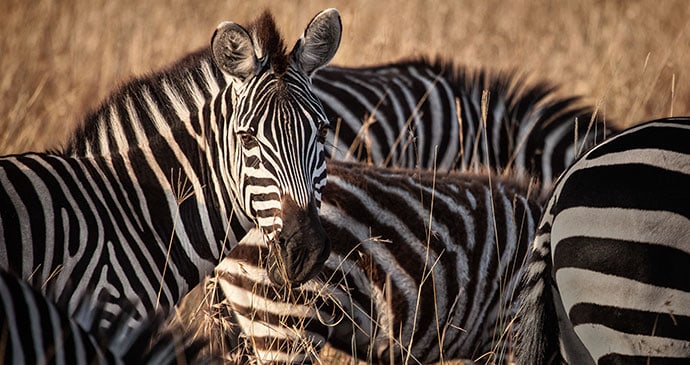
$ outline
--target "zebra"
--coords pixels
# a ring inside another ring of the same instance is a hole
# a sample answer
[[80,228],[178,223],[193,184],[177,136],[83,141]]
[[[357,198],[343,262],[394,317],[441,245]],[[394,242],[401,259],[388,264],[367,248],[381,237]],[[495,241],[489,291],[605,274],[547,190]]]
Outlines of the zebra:
[[117,364],[168,364],[205,362],[198,356],[204,342],[198,340],[190,343],[175,334],[160,330],[164,324],[162,316],[151,316],[135,330],[127,326],[128,313],[124,311],[112,326],[104,330],[97,329],[96,324],[100,312],[90,310],[89,298],[82,298],[80,308],[73,317],[69,316],[41,292],[9,272],[0,270],[0,349],[0,354],[3,364]]
[[658,119],[633,127],[600,145],[576,161],[557,182],[538,229],[521,297],[521,307],[517,322],[516,358],[518,364],[542,364],[565,361],[576,364],[686,364],[690,355],[690,300],[687,269],[690,265],[690,197],[687,188],[690,184],[690,117]]
[[[36,284],[54,283],[57,303],[74,313],[78,299],[86,290],[119,298],[137,298],[137,313],[142,317],[156,306],[168,309],[204,277],[250,228],[259,227],[272,245],[270,276],[278,283],[307,281],[320,270],[331,248],[317,214],[326,177],[323,137],[328,123],[321,104],[310,90],[309,76],[333,58],[341,37],[341,19],[336,9],[326,9],[314,17],[288,55],[270,13],[265,13],[247,28],[231,22],[222,22],[214,33],[210,47],[190,55],[168,69],[129,82],[111,95],[98,109],[91,113],[62,149],[48,153],[29,153],[0,157],[0,266]],[[115,303],[106,303],[105,322],[115,317],[120,309]]]
[[350,161],[365,161],[377,166],[419,167],[426,168],[476,170],[478,166],[489,166],[498,171],[511,170],[538,178],[547,192],[552,182],[577,156],[617,131],[593,107],[586,105],[580,97],[556,97],[557,87],[546,82],[531,83],[514,72],[492,72],[485,69],[474,70],[439,60],[419,59],[359,68],[328,66],[316,72],[313,78],[314,92],[322,101],[336,132],[329,135],[327,153],[334,159]]
[[[321,209],[322,222],[332,241],[332,250],[322,274],[298,288],[285,289],[272,285],[259,264],[265,255],[265,246],[260,235],[247,235],[243,241],[216,269],[216,275],[207,286],[208,291],[218,291],[214,306],[221,305],[239,327],[227,332],[228,348],[240,333],[261,362],[299,363],[315,361],[325,343],[370,362],[427,363],[453,358],[478,358],[487,353],[502,359],[514,306],[515,292],[541,212],[541,203],[527,184],[513,178],[480,175],[382,168],[329,161],[328,178]],[[195,309],[199,304],[186,304]]]

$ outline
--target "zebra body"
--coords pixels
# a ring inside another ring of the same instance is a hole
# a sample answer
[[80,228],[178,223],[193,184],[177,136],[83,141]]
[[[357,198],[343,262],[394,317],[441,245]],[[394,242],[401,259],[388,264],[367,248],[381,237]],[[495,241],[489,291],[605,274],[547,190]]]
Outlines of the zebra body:
[[[326,150],[335,159],[366,161],[375,165],[390,165],[408,167],[438,167],[442,169],[479,170],[476,166],[485,165],[520,176],[526,172],[543,180],[544,191],[549,190],[551,180],[562,172],[578,154],[604,139],[612,131],[578,98],[555,98],[553,87],[546,84],[528,85],[521,79],[509,74],[493,75],[484,71],[472,72],[439,63],[413,61],[368,68],[325,67],[314,74],[314,91],[322,101],[331,119],[338,119],[334,134],[327,137],[334,147]],[[378,269],[376,281],[370,279],[371,271],[351,263],[348,267],[360,273],[359,277],[338,285],[323,284],[313,291],[328,291],[332,302],[323,305],[332,310],[334,306],[358,308],[359,318],[350,313],[350,319],[337,326],[309,328],[287,336],[285,326],[273,326],[277,337],[290,337],[290,341],[276,341],[270,336],[257,342],[260,335],[249,335],[260,358],[296,362],[307,359],[325,342],[367,359],[383,361],[391,354],[394,358],[426,362],[440,359],[438,340],[435,344],[428,337],[406,350],[402,337],[389,342],[390,331],[401,330],[392,323],[394,310],[386,308],[381,290],[374,290],[374,282],[381,286],[387,271]],[[236,269],[240,261],[257,262],[257,255],[247,248],[236,251],[216,269],[227,295],[238,309],[234,314],[238,316],[256,315],[253,307],[236,303],[242,297],[246,305],[262,295],[270,299],[260,311],[275,325],[276,317],[266,313],[280,311],[286,298],[263,288],[258,295],[248,293],[247,289],[262,282],[261,271],[245,271],[246,263],[227,280],[222,277]],[[351,209],[322,217],[331,238],[340,236],[333,234],[332,226],[341,226],[352,216],[357,218],[348,222],[363,226],[380,224],[375,216],[359,217],[361,211],[327,196],[324,208],[327,213],[335,206]],[[463,345],[444,346],[444,356],[475,358],[490,349],[485,343],[487,326],[472,327],[483,335],[461,341]],[[340,237],[333,250],[352,247],[352,242],[363,242],[375,235],[365,229],[350,237],[351,243]],[[240,323],[245,334],[265,330],[260,313],[251,324],[246,318]],[[310,307],[296,305],[288,307],[297,321],[316,316]],[[326,263],[327,273],[334,272],[344,256],[332,255]],[[337,323],[345,311],[341,309],[335,314],[319,314],[318,318]],[[342,285],[358,288],[360,303],[352,299]],[[428,302],[420,303],[421,312],[435,312],[435,307]],[[370,203],[380,207],[379,197],[392,195],[373,193]],[[395,324],[416,322],[408,312]],[[402,297],[414,302],[417,292],[409,289]],[[407,250],[393,251],[401,257],[417,254]],[[486,103],[486,126],[482,121],[482,102]],[[466,277],[467,283],[479,285],[478,278]],[[384,310],[376,311],[371,304],[376,302]],[[342,339],[354,338],[353,343],[337,342]],[[372,321],[390,321],[373,327]],[[427,335],[433,332],[426,328],[418,330]],[[488,91],[488,99],[482,100],[484,90]],[[303,290],[297,297],[305,302]],[[450,280],[460,280],[466,272]],[[358,247],[351,255],[361,253]],[[353,324],[363,330],[352,330]],[[450,334],[446,339],[458,338]]]
[[662,364],[686,363],[690,357],[690,290],[687,271],[690,266],[690,199],[690,118],[668,118],[633,127],[587,153],[565,172],[557,184],[540,223],[526,280],[518,323],[517,355],[519,364],[548,363],[559,356],[559,347],[566,362],[577,364]]
[[[89,116],[62,152],[50,154],[26,154],[0,158],[0,263],[18,275],[39,284],[55,281],[59,304],[66,304],[71,314],[76,308],[75,300],[88,291],[118,299],[138,297],[137,312],[141,318],[160,304],[167,309],[204,277],[250,228],[259,227],[274,249],[271,276],[276,280],[306,281],[321,268],[330,246],[317,216],[320,196],[326,177],[322,132],[326,118],[318,99],[309,91],[309,75],[331,59],[338,46],[341,28],[338,12],[330,8],[315,17],[290,54],[286,53],[271,16],[266,13],[247,30],[235,23],[223,22],[215,32],[210,48],[189,56],[167,70],[127,83]],[[106,308],[112,318],[119,313],[116,303]]]
[[187,363],[201,359],[196,357],[201,348],[200,343],[190,344],[168,332],[159,332],[163,325],[163,316],[153,316],[134,329],[128,327],[127,313],[122,313],[114,324],[105,330],[98,330],[96,322],[101,312],[85,309],[91,307],[88,298],[82,298],[80,309],[73,318],[60,308],[43,294],[15,276],[5,271],[0,271],[0,327],[2,343],[1,359],[3,364],[176,364],[181,360]]
[[288,292],[272,286],[259,266],[262,242],[260,236],[244,242],[216,268],[216,280],[244,335],[261,361],[292,362],[312,361],[324,343],[371,362],[395,362],[427,363],[452,358],[477,358],[492,350],[500,359],[512,312],[515,290],[541,210],[538,202],[527,195],[527,188],[512,181],[480,176],[424,172],[366,167],[329,161],[329,181],[324,193],[321,212],[322,222],[332,241],[332,252],[318,278]]
[[[49,282],[55,291],[57,303],[67,307],[73,313],[84,294],[93,290],[106,293],[116,298],[139,298],[138,312],[143,315],[160,304],[166,308],[172,305],[206,272],[210,271],[223,248],[220,241],[205,247],[191,244],[204,232],[178,229],[182,234],[175,231],[175,224],[185,227],[175,216],[189,216],[195,213],[197,207],[190,201],[177,205],[177,198],[172,187],[165,191],[158,186],[133,183],[132,170],[113,168],[128,163],[125,159],[83,158],[70,158],[41,154],[26,154],[0,158],[0,182],[2,196],[0,208],[0,219],[3,229],[3,243],[0,247],[0,265],[38,285]],[[9,242],[20,242],[14,246]],[[144,180],[140,174],[137,179]]]
[[[482,69],[473,71],[447,63],[418,60],[361,68],[327,67],[320,70],[314,75],[314,92],[322,101],[329,117],[336,120],[336,132],[328,138],[334,148],[326,148],[332,159],[367,161],[377,166],[414,167],[463,170],[474,169],[479,165],[489,166],[498,171],[511,170],[539,178],[545,188],[550,188],[553,180],[572,163],[575,157],[612,133],[601,116],[577,97],[560,98],[555,95],[556,88],[546,83],[528,83],[525,79],[509,73],[496,74]],[[482,119],[484,106],[486,111],[486,123]]]

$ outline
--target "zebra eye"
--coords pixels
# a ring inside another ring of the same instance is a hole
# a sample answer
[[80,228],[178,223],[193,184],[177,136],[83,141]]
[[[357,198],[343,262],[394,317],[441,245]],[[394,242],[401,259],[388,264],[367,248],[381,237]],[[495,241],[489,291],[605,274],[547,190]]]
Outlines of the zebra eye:
[[251,133],[244,131],[242,131],[237,133],[240,139],[243,146],[248,149],[255,147],[258,143],[255,138]]
[[320,122],[318,128],[318,132],[317,139],[321,144],[325,143],[328,132],[330,126],[328,123],[324,122]]

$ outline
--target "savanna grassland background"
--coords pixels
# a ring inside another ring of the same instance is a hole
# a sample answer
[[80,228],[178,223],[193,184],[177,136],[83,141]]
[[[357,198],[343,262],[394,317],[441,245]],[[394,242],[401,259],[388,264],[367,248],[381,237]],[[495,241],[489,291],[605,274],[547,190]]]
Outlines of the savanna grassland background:
[[645,1],[608,1],[590,0],[568,1],[529,0],[502,1],[498,0],[472,1],[441,0],[431,1],[338,0],[334,1],[238,1],[34,0],[2,0],[0,4],[0,154],[59,146],[87,110],[96,106],[109,92],[126,79],[160,68],[188,52],[208,44],[213,30],[220,21],[229,20],[245,24],[265,9],[272,9],[290,47],[314,14],[326,7],[336,7],[342,12],[344,37],[334,63],[342,65],[367,65],[418,56],[441,56],[472,67],[515,70],[562,85],[561,94],[582,94],[608,118],[627,125],[641,120],[665,116],[690,114],[690,7],[685,0]]
[[265,9],[272,10],[289,46],[293,44],[314,14],[328,6],[340,9],[344,27],[343,40],[333,64],[356,66],[388,62],[417,56],[440,56],[463,65],[499,70],[509,69],[528,74],[533,79],[548,80],[561,85],[561,95],[582,95],[607,118],[622,126],[648,119],[673,115],[690,115],[690,6],[685,0],[619,1],[584,0],[574,1],[518,0],[511,1],[409,0],[270,1],[266,0],[239,1],[37,0],[1,0],[0,5],[0,154],[58,147],[88,110],[97,106],[111,90],[134,75],[141,75],[169,64],[188,52],[207,45],[217,24],[226,19],[245,25]]

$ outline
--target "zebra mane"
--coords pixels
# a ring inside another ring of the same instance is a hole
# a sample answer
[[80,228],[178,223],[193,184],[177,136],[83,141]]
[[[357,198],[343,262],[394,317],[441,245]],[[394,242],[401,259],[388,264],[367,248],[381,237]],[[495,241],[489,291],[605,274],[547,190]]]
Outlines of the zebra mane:
[[273,72],[279,75],[286,72],[288,64],[288,57],[283,39],[278,31],[272,14],[266,9],[254,22],[249,25],[248,29],[253,39],[257,50],[264,53],[257,55],[259,59],[267,57],[268,64],[272,68]]
[[[564,121],[573,119],[577,117],[581,123],[589,123],[595,112],[582,96],[558,97],[559,85],[551,82],[531,80],[526,73],[513,70],[499,71],[486,68],[473,68],[459,64],[439,56],[433,57],[424,57],[409,58],[373,66],[361,66],[367,69],[375,70],[408,66],[431,69],[440,77],[449,81],[456,95],[464,95],[471,99],[479,105],[483,89],[489,92],[489,100],[488,110],[500,103],[505,103],[508,114],[512,120],[521,121],[531,118],[537,112],[548,117],[539,119],[535,129],[547,129],[552,125],[559,125]],[[616,122],[607,119],[607,124],[611,122]],[[339,66],[329,66],[335,68]]]
[[[576,141],[577,150],[576,155],[581,151],[586,150],[619,132],[615,127],[616,121],[602,115],[581,96],[563,96],[559,91],[560,85],[547,81],[533,79],[526,73],[513,70],[503,70],[499,71],[485,68],[474,68],[461,65],[437,57],[412,59],[397,63],[397,65],[424,66],[433,70],[436,75],[448,81],[456,97],[456,101],[461,104],[462,114],[467,114],[471,123],[481,123],[484,91],[488,91],[487,120],[487,128],[493,125],[494,133],[499,125],[501,136],[509,147],[496,150],[500,153],[513,153],[518,149],[539,151],[545,148],[549,135],[557,135],[563,140]],[[529,131],[522,137],[516,133],[520,129]],[[506,171],[510,172],[510,166],[500,166]],[[532,159],[541,158],[536,155],[531,155]],[[509,160],[509,154],[502,157]],[[484,129],[477,125],[476,130]],[[536,166],[540,162],[531,162]],[[549,179],[556,179],[557,175]]]
[[353,177],[354,181],[358,177],[376,175],[395,175],[404,176],[431,187],[437,182],[446,181],[461,181],[467,185],[500,185],[511,191],[517,191],[532,196],[540,201],[547,198],[544,196],[540,196],[539,184],[520,174],[512,174],[508,173],[498,174],[494,170],[487,169],[484,171],[466,171],[454,170],[434,171],[430,169],[425,169],[397,167],[381,167],[355,162],[347,162],[329,159],[327,166],[329,174],[341,176],[347,175]]
[[[150,93],[165,116],[169,110],[172,121],[177,118],[167,101],[167,97],[163,95],[164,85],[176,88],[180,95],[186,95],[190,93],[185,90],[194,83],[199,83],[198,89],[206,89],[205,82],[204,68],[210,70],[216,80],[223,83],[224,77],[222,72],[214,63],[210,47],[205,47],[192,52],[164,68],[157,71],[127,80],[118,87],[95,108],[88,112],[80,124],[70,137],[67,143],[60,149],[49,152],[61,155],[68,155],[78,153],[83,156],[86,145],[97,139],[100,128],[108,128],[104,123],[108,122],[111,108],[126,110],[128,102],[143,103],[143,93]],[[283,40],[278,31],[273,17],[270,12],[266,11],[251,24],[247,28],[258,50],[263,53],[256,57],[263,58],[276,74],[281,75],[287,70],[288,58]],[[153,128],[152,125],[143,124],[144,129]]]
[[[128,103],[140,104],[144,103],[144,96],[147,92],[158,105],[164,115],[172,117],[176,115],[164,93],[164,85],[174,88],[182,95],[188,95],[189,91],[183,91],[196,83],[203,85],[204,81],[203,66],[210,70],[216,80],[222,83],[224,79],[221,70],[213,63],[210,46],[194,51],[164,68],[141,76],[136,76],[123,82],[94,108],[88,110],[75,130],[62,148],[49,152],[60,155],[85,154],[86,146],[92,146],[97,139],[100,128],[109,128],[111,109],[121,112],[128,110]],[[148,132],[154,126],[144,123],[143,128]],[[133,131],[125,131],[133,139]]]
[[476,95],[481,98],[483,89],[489,91],[489,110],[500,101],[505,103],[512,118],[519,121],[528,118],[539,109],[543,110],[542,114],[551,117],[539,119],[540,127],[545,128],[554,123],[558,124],[567,119],[579,118],[581,123],[589,123],[595,111],[588,105],[582,96],[559,97],[558,93],[560,86],[552,82],[541,80],[530,80],[526,73],[513,70],[507,70],[498,71],[485,68],[472,68],[462,65],[456,64],[441,57],[424,57],[402,61],[403,64],[424,64],[437,71],[438,75],[446,77],[457,91],[461,91],[467,95]]

